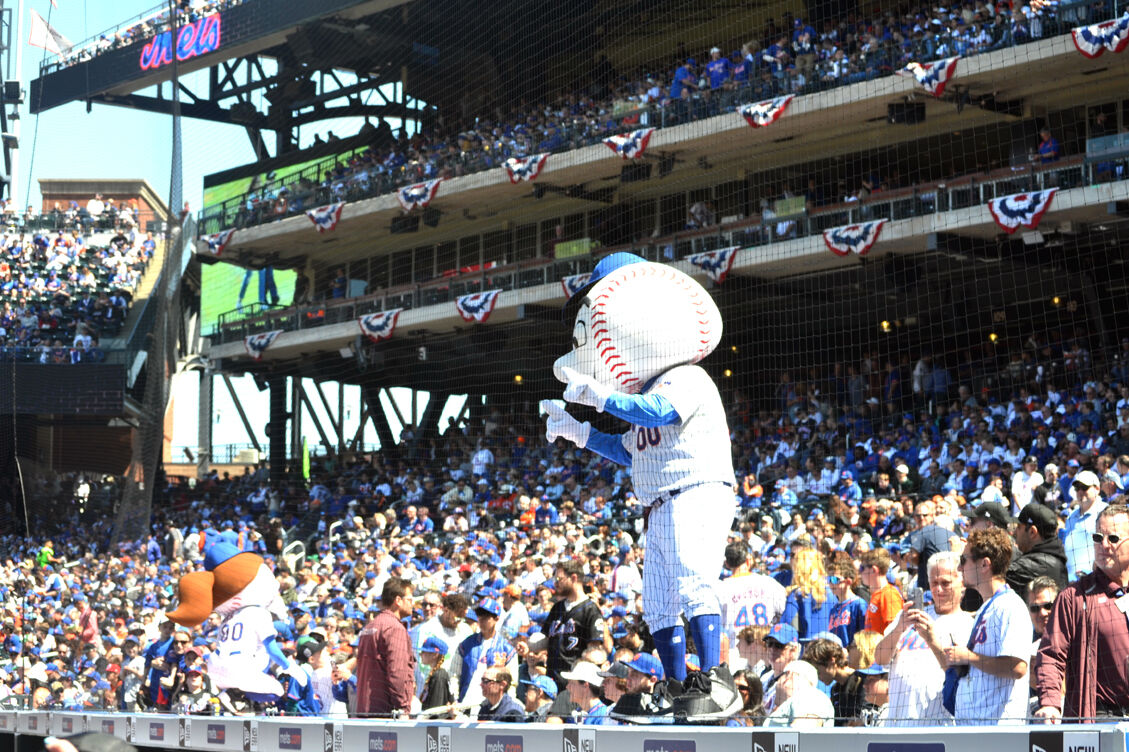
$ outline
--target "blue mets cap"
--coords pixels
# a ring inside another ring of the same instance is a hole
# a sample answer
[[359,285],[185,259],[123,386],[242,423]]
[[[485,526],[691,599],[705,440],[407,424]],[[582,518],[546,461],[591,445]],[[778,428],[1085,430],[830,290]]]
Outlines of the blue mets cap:
[[664,671],[661,662],[651,654],[645,653],[639,653],[631,661],[625,661],[625,665],[632,669],[651,677],[660,680],[664,678]]

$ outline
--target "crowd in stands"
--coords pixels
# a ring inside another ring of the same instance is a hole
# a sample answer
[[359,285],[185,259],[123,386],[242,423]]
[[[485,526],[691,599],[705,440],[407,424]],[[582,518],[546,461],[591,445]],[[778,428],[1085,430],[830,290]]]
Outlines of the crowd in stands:
[[981,0],[948,7],[921,6],[900,12],[848,16],[817,29],[786,14],[779,23],[771,20],[760,36],[727,53],[719,46],[700,56],[681,58],[670,68],[640,69],[624,75],[600,75],[584,86],[553,99],[481,114],[459,131],[426,130],[360,152],[327,168],[323,175],[259,185],[245,197],[236,226],[280,219],[327,203],[384,194],[411,184],[439,177],[450,178],[499,167],[509,158],[560,152],[599,143],[606,137],[641,127],[665,127],[734,111],[738,106],[787,94],[805,94],[888,75],[913,62],[923,63],[957,55],[965,57],[1068,32],[1073,26],[1111,17],[1114,10],[1103,3],[991,4]]
[[0,359],[46,363],[99,362],[105,357],[99,343],[103,338],[117,336],[124,323],[135,291],[159,241],[150,233],[138,233],[132,222],[122,221],[128,212],[105,213],[99,196],[81,210],[56,208],[59,230],[21,233],[13,230],[0,238]]
[[[67,67],[90,60],[104,53],[129,46],[141,41],[146,41],[171,28],[171,19],[167,4],[157,5],[152,12],[122,28],[115,31],[104,33],[89,43],[69,49],[58,60],[48,63],[60,67]],[[241,4],[245,0],[177,0],[176,11],[179,16],[178,25],[192,23],[204,17]]]
[[[630,471],[587,451],[545,441],[540,417],[520,410],[494,408],[473,423],[450,424],[439,438],[418,438],[410,426],[389,452],[315,459],[309,481],[272,482],[265,466],[233,476],[214,472],[194,484],[172,484],[158,493],[147,538],[110,546],[114,479],[81,480],[28,489],[30,504],[49,496],[79,500],[70,512],[36,522],[34,537],[6,536],[0,591],[4,611],[0,693],[36,708],[148,710],[157,712],[343,714],[355,709],[358,635],[393,590],[408,597],[405,620],[418,660],[413,711],[438,708],[438,714],[609,724],[608,707],[627,694],[659,698],[667,686],[641,614],[641,569],[648,553],[641,501],[633,494]],[[728,547],[718,552],[729,663],[745,703],[729,725],[920,725],[952,723],[940,699],[946,664],[972,666],[957,692],[955,716],[960,723],[1016,722],[1061,701],[1062,680],[1047,679],[1054,645],[1070,648],[1055,593],[1107,571],[1129,529],[1124,490],[1129,478],[1129,339],[1114,352],[1091,355],[1083,338],[1033,336],[1001,372],[972,359],[950,364],[928,354],[880,361],[875,352],[796,380],[784,373],[772,402],[758,407],[741,393],[727,393],[738,506]],[[177,579],[200,564],[202,538],[213,527],[273,565],[289,615],[275,622],[285,651],[302,663],[316,690],[266,706],[212,686],[203,658],[217,645],[218,616],[195,629],[179,628],[161,615],[175,605]],[[587,637],[572,646],[551,615],[555,603],[587,600],[599,608]],[[1111,674],[1096,674],[1098,711],[1110,707]],[[1007,603],[1007,618],[974,619]],[[306,545],[304,558],[286,547],[296,540]],[[474,661],[488,642],[492,661]],[[1129,631],[1123,617],[1112,630]]]

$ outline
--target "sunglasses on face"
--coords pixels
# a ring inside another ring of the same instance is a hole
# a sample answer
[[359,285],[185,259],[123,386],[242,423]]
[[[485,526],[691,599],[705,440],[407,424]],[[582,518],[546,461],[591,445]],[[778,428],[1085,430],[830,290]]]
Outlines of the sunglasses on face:
[[1116,534],[1105,535],[1098,533],[1093,533],[1092,538],[1093,542],[1100,544],[1107,540],[1112,545],[1118,545],[1124,538]]
[[1029,609],[1031,613],[1039,613],[1040,611],[1049,613],[1053,606],[1053,603],[1047,602],[1049,603],[1036,603],[1030,604]]

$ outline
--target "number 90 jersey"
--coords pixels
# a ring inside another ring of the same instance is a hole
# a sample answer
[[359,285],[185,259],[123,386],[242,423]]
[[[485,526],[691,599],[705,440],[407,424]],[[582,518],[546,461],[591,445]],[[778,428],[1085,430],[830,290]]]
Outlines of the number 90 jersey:
[[775,624],[785,609],[787,598],[786,589],[772,577],[757,573],[733,576],[714,585],[721,607],[722,627],[729,636],[731,645],[735,645],[737,633],[747,626],[767,626]]
[[632,459],[632,484],[636,494],[644,504],[649,506],[659,496],[694,485],[716,482],[734,485],[731,442],[723,405],[716,386],[704,369],[695,365],[682,365],[660,374],[643,394],[662,396],[668,400],[681,419],[676,424],[653,427],[635,426],[621,437],[623,445]]
[[224,621],[217,632],[218,644],[215,651],[206,658],[208,671],[219,688],[236,687],[248,692],[271,694],[281,694],[281,684],[266,672],[271,663],[264,642],[277,636],[271,613],[265,607],[249,606],[241,609]]

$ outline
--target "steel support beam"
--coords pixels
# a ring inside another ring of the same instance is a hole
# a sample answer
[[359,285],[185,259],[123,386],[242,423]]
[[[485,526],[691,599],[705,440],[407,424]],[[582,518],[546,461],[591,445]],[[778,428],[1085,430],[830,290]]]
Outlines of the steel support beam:
[[368,409],[369,416],[372,420],[380,442],[382,452],[390,457],[398,457],[398,452],[396,442],[380,401],[380,388],[373,385],[364,385],[362,389],[362,395]]
[[212,437],[214,420],[213,413],[213,397],[214,373],[209,367],[199,371],[198,425],[197,454],[197,478],[201,480],[205,478],[210,468],[213,448]]
[[316,414],[313,403],[308,394],[304,378],[300,383],[299,392],[302,401],[306,407],[323,444],[328,449],[334,445],[330,442],[329,438]]
[[334,418],[333,412],[323,391],[320,384],[314,383],[314,390],[318,396],[324,409],[331,427],[333,428],[334,434],[337,441],[331,443],[327,442],[327,448],[333,448],[335,445],[340,447],[343,441],[342,432],[342,425],[340,421]]
[[[227,373],[221,374],[224,383],[251,442],[257,451],[262,452],[262,448],[250,423],[241,402],[235,392],[230,376]],[[273,392],[272,394],[272,411],[273,409]]]
[[270,405],[269,441],[270,479],[271,483],[282,483],[287,478],[287,451],[286,442],[288,413],[287,412],[287,380],[285,376],[279,375],[271,375],[268,380],[270,395],[269,399]]

